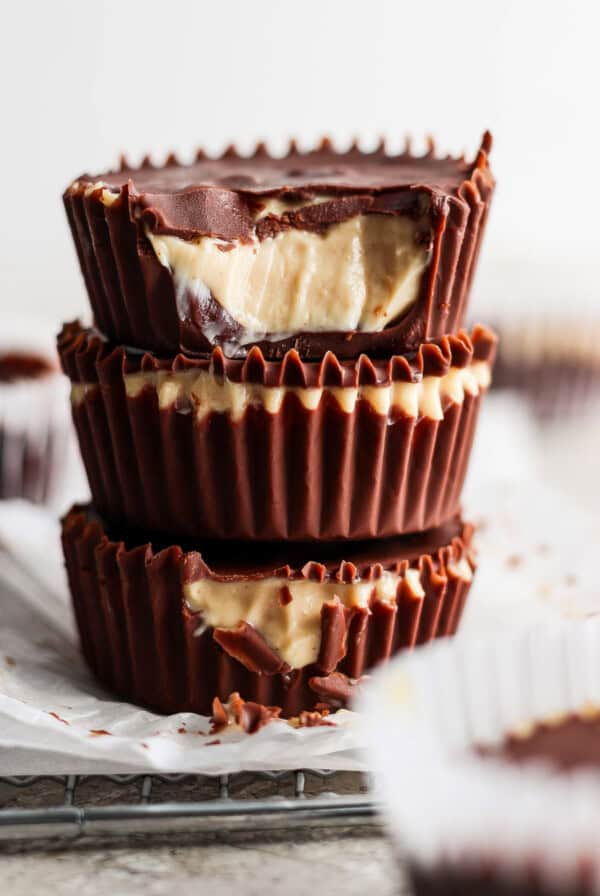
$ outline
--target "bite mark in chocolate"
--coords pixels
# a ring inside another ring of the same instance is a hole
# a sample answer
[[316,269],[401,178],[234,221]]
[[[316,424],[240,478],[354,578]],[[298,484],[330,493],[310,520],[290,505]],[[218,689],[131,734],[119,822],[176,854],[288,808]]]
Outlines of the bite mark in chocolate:
[[[319,358],[332,349],[342,357],[354,358],[363,352],[379,357],[415,348],[421,341],[457,329],[462,323],[494,183],[488,164],[492,138],[485,134],[475,160],[436,158],[432,146],[424,157],[414,158],[408,149],[397,156],[387,156],[383,147],[365,154],[356,147],[338,154],[328,142],[312,153],[300,153],[293,144],[286,159],[275,159],[258,147],[252,158],[242,158],[234,151],[212,160],[202,155],[189,167],[172,159],[162,168],[146,161],[139,170],[125,166],[121,171],[77,178],[63,198],[98,327],[117,341],[161,352],[202,354],[221,344],[229,355],[243,357],[253,342],[259,342],[267,357],[277,358],[293,347],[305,358]],[[403,247],[423,254],[413,271],[415,289],[400,302],[390,302],[389,312],[374,320],[323,318],[300,320],[281,330],[281,323],[261,334],[235,315],[236,294],[232,303],[204,282],[186,284],[166,257],[162,265],[150,240],[185,242],[211,240],[222,261],[235,248],[285,240],[293,231],[324,238],[356,219],[400,217],[415,225]],[[87,247],[105,247],[90,253]]]

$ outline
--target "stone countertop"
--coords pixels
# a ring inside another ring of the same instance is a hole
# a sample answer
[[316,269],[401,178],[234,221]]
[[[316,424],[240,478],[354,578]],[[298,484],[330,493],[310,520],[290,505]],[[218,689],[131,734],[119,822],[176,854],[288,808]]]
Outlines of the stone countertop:
[[[0,891],[3,896],[28,896],[37,892],[52,893],[58,896],[83,893],[87,896],[158,896],[206,893],[212,896],[228,896],[233,893],[251,896],[277,892],[287,896],[305,896],[315,891],[330,896],[350,896],[374,892],[381,896],[403,893],[400,878],[389,843],[377,829],[361,827],[334,831],[321,828],[281,831],[196,834],[191,832],[96,839],[87,836],[71,842],[60,841],[16,842],[0,845]],[[24,808],[60,800],[59,786],[48,782],[20,791],[0,785],[0,806]],[[172,790],[165,786],[157,795],[162,800],[187,798],[180,786]],[[97,804],[92,788],[77,797]],[[127,799],[120,787],[113,799]],[[335,791],[342,792],[348,788],[343,783]],[[249,795],[257,795],[256,784]]]
[[38,892],[52,893],[58,896],[83,893],[87,896],[163,896],[205,893],[215,896],[229,896],[233,893],[249,896],[279,893],[289,896],[304,896],[316,892],[333,896],[362,896],[369,891],[384,896],[401,893],[399,879],[388,842],[382,836],[356,830],[345,836],[329,836],[320,831],[295,831],[288,840],[267,835],[247,838],[229,837],[227,841],[196,842],[189,835],[176,841],[141,844],[131,840],[84,844],[23,851],[14,846],[0,855],[0,890],[4,896],[26,896]]

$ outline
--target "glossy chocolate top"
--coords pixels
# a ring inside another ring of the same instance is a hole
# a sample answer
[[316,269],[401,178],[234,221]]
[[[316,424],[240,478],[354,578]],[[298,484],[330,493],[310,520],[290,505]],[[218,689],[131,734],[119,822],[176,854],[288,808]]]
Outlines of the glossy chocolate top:
[[125,192],[134,203],[141,219],[153,233],[174,234],[187,239],[208,235],[226,240],[247,239],[254,233],[256,215],[261,211],[261,199],[276,198],[289,203],[306,202],[326,194],[331,200],[290,213],[284,219],[272,215],[255,231],[259,238],[272,235],[283,226],[317,230],[360,214],[372,212],[418,214],[423,209],[419,194],[428,194],[433,207],[441,208],[447,197],[457,195],[462,184],[470,179],[476,169],[487,165],[487,156],[491,147],[491,136],[486,132],[474,161],[450,157],[436,158],[432,144],[424,157],[414,157],[409,150],[397,155],[387,155],[383,144],[370,154],[353,146],[346,152],[337,152],[328,139],[312,152],[300,152],[293,142],[287,155],[281,158],[273,157],[261,143],[252,156],[243,157],[232,146],[219,158],[207,158],[201,150],[193,164],[183,165],[172,155],[163,166],[155,166],[147,158],[138,169],[124,161],[120,170],[79,176],[68,189],[67,193],[83,184],[103,185],[114,193]]
[[263,542],[258,546],[252,542],[212,541],[173,544],[146,532],[140,532],[130,529],[124,534],[122,528],[113,533],[110,526],[89,506],[74,508],[90,523],[96,522],[112,541],[122,541],[128,551],[148,544],[154,554],[165,550],[186,552],[184,567],[186,579],[192,581],[199,578],[228,579],[256,579],[274,576],[292,579],[309,578],[323,581],[331,578],[351,582],[357,578],[370,579],[380,574],[382,570],[393,570],[403,564],[411,565],[425,557],[430,557],[435,561],[438,553],[444,549],[467,549],[472,537],[472,527],[457,516],[436,529],[400,537],[356,542]]

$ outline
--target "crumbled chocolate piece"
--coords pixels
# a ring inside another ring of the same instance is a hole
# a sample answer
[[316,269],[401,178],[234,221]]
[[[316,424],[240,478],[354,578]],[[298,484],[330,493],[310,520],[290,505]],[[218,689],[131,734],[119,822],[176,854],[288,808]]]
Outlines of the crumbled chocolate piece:
[[259,632],[252,626],[245,622],[240,622],[235,629],[226,629],[218,628],[213,631],[213,639],[231,656],[235,658],[251,671],[258,674],[271,675],[288,671],[289,667],[265,640]]
[[211,718],[211,733],[217,733],[227,728],[230,724],[239,726],[246,733],[251,734],[255,733],[270,722],[279,718],[281,711],[280,707],[267,706],[250,701],[244,701],[238,693],[233,692],[225,705],[218,697],[213,702],[213,714]]
[[333,672],[332,674],[322,677],[315,676],[309,679],[309,686],[326,705],[332,708],[339,708],[346,707],[351,701],[356,691],[357,681],[339,672]]
[[346,610],[337,596],[334,600],[323,604],[321,612],[321,641],[317,664],[320,670],[327,674],[333,672],[346,653],[347,647],[347,633]]

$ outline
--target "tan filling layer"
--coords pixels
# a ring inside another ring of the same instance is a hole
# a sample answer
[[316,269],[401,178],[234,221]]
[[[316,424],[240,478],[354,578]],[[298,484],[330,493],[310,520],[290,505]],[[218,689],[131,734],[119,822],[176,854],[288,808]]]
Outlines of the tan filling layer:
[[[377,414],[388,416],[393,409],[411,417],[425,416],[435,420],[443,420],[443,400],[462,404],[465,394],[475,395],[489,386],[491,379],[490,365],[486,362],[475,362],[464,368],[452,368],[442,377],[427,376],[417,383],[398,382],[381,386],[339,387],[317,387],[311,388],[284,386],[280,387],[234,382],[205,370],[143,372],[124,375],[127,397],[136,398],[146,386],[157,390],[160,409],[166,409],[178,401],[184,408],[193,405],[196,419],[202,419],[210,413],[229,413],[233,420],[239,420],[249,406],[261,406],[274,415],[279,411],[286,394],[295,394],[307,410],[317,410],[324,393],[332,394],[343,412],[352,413],[359,400],[368,401]],[[72,400],[75,405],[83,400],[87,391],[95,387],[90,384],[72,384]]]
[[[172,271],[178,295],[191,291],[201,305],[213,297],[244,330],[244,342],[299,332],[340,331],[362,330],[372,332],[380,331],[409,308],[417,298],[421,277],[429,258],[428,250],[415,242],[420,223],[404,216],[373,214],[357,216],[328,228],[325,234],[291,229],[261,241],[226,243],[206,236],[191,242],[174,236],[147,235],[160,263]],[[282,203],[274,201],[261,214],[282,214]]]
[[[321,613],[323,604],[337,597],[346,608],[367,607],[371,598],[394,605],[398,586],[402,577],[385,571],[380,578],[369,582],[344,583],[332,582],[321,583],[303,579],[289,580],[274,577],[256,580],[232,581],[227,582],[202,579],[185,586],[185,596],[191,611],[202,613],[202,624],[198,630],[200,634],[206,627],[233,629],[242,621],[255,627],[281,658],[293,668],[301,668],[317,661],[321,639]],[[408,569],[403,578],[416,600],[423,600],[424,592],[418,570]],[[454,575],[468,582],[472,580],[472,569],[464,556],[450,569]],[[288,588],[293,600],[281,606],[280,598],[283,587]]]

